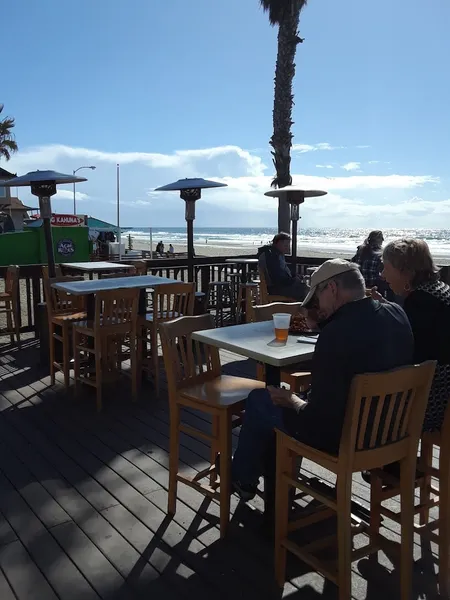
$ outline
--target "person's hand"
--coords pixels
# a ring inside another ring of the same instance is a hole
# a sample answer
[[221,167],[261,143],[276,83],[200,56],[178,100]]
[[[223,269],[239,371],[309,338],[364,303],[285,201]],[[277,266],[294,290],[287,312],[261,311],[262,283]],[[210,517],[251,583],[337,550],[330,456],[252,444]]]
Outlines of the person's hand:
[[370,292],[372,299],[377,300],[382,303],[386,303],[387,301],[378,291],[376,286],[372,288],[371,288]]
[[292,393],[288,390],[282,387],[268,386],[268,390],[272,401],[275,405],[287,407],[292,407],[293,403],[292,397]]

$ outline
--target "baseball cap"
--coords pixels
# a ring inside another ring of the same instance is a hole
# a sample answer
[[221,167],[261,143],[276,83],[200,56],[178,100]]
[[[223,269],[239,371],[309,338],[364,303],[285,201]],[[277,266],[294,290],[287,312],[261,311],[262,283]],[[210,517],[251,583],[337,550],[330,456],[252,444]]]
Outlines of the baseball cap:
[[303,302],[302,306],[306,307],[308,303],[312,300],[318,286],[323,283],[332,278],[345,272],[357,270],[358,266],[354,263],[338,258],[326,261],[319,267],[315,270],[311,277],[311,285],[310,290]]

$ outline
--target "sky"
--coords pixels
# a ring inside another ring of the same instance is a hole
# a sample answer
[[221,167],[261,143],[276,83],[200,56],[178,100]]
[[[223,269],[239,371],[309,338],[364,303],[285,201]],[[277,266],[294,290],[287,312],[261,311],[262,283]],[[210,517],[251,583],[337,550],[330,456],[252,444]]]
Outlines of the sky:
[[[229,187],[204,191],[196,212],[196,226],[251,227],[276,226],[276,200],[264,196],[274,175],[269,143],[272,130],[273,81],[278,37],[256,0],[39,0],[2,0],[2,44],[4,48],[0,101],[6,114],[16,118],[15,134],[20,150],[3,168],[21,174],[41,168],[69,173],[81,166],[95,165],[97,169],[78,172],[89,180],[77,185],[77,212],[116,221],[116,164],[120,164],[120,225],[134,227],[184,226],[184,204],[176,192],[153,192],[157,187],[184,177],[205,177],[226,183]],[[301,209],[302,227],[407,227],[450,228],[450,102],[450,80],[448,75],[450,4],[447,0],[434,0],[427,5],[418,0],[310,0],[301,15],[300,35],[306,40],[298,47],[293,124],[292,174],[295,185],[329,192],[325,197],[307,200]],[[62,186],[53,201],[53,212],[73,213],[72,186]],[[21,200],[36,207],[37,203],[26,189],[19,190]]]

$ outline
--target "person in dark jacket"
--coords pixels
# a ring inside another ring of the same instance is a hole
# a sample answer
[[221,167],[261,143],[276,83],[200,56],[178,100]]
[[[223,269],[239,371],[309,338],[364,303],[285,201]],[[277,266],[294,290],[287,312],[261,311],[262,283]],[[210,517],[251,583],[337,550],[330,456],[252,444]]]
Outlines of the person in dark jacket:
[[351,260],[359,266],[367,287],[370,288],[380,285],[382,266],[382,245],[384,238],[382,231],[376,230],[371,232],[362,245],[359,246],[355,255]]
[[340,440],[351,382],[356,374],[388,370],[411,363],[413,355],[413,338],[410,324],[402,308],[396,304],[382,303],[365,295],[365,284],[357,265],[340,259],[334,259],[324,263],[312,276],[311,289],[304,302],[306,308],[316,301],[319,307],[320,332],[312,361],[312,384],[305,400],[283,388],[270,388],[251,392],[246,402],[245,416],[232,466],[232,476],[234,488],[244,500],[252,499],[265,466],[264,461],[273,443],[275,427],[283,430],[302,442],[323,451],[338,454]]
[[289,252],[291,238],[289,234],[281,232],[274,236],[272,244],[260,248],[258,254],[259,266],[264,272],[267,279],[268,294],[284,296],[298,301],[302,301],[308,293],[309,289],[308,285],[292,274],[286,263],[285,255]]

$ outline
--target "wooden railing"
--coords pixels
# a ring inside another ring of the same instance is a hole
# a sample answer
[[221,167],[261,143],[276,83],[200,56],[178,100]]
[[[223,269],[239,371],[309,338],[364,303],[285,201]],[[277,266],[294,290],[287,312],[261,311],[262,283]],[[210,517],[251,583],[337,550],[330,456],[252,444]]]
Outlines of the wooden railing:
[[[20,296],[21,332],[35,331],[37,324],[38,307],[44,300],[42,281],[42,264],[20,266]],[[236,265],[225,260],[239,258],[235,256],[222,256],[220,257],[199,257],[194,259],[196,290],[204,293],[208,292],[208,286],[211,281],[228,281],[230,273],[236,270]],[[182,281],[188,281],[188,269],[186,257],[169,257],[171,258],[147,259],[148,273],[154,275],[176,279]],[[304,258],[299,257],[297,261],[299,273],[305,273],[308,266],[319,266],[325,259]],[[5,278],[7,266],[0,266],[0,278]],[[121,260],[125,263],[132,264],[133,260]]]
[[[38,305],[44,301],[42,281],[42,265],[25,265],[20,267],[21,292],[20,296],[21,310],[21,328],[23,332],[35,331],[37,324]],[[207,293],[210,281],[228,281],[230,273],[236,270],[236,265],[225,260],[239,258],[234,256],[226,257],[203,257],[194,259],[196,291]],[[186,258],[170,258],[146,260],[149,274],[176,279],[180,281],[188,281],[188,268]],[[318,266],[328,259],[325,257],[321,258],[297,257],[297,268],[299,273],[305,275],[307,267]],[[450,280],[449,272],[450,267],[441,267],[441,278],[449,284]],[[7,266],[0,266],[0,277],[5,278]],[[131,265],[133,261],[123,261]]]

